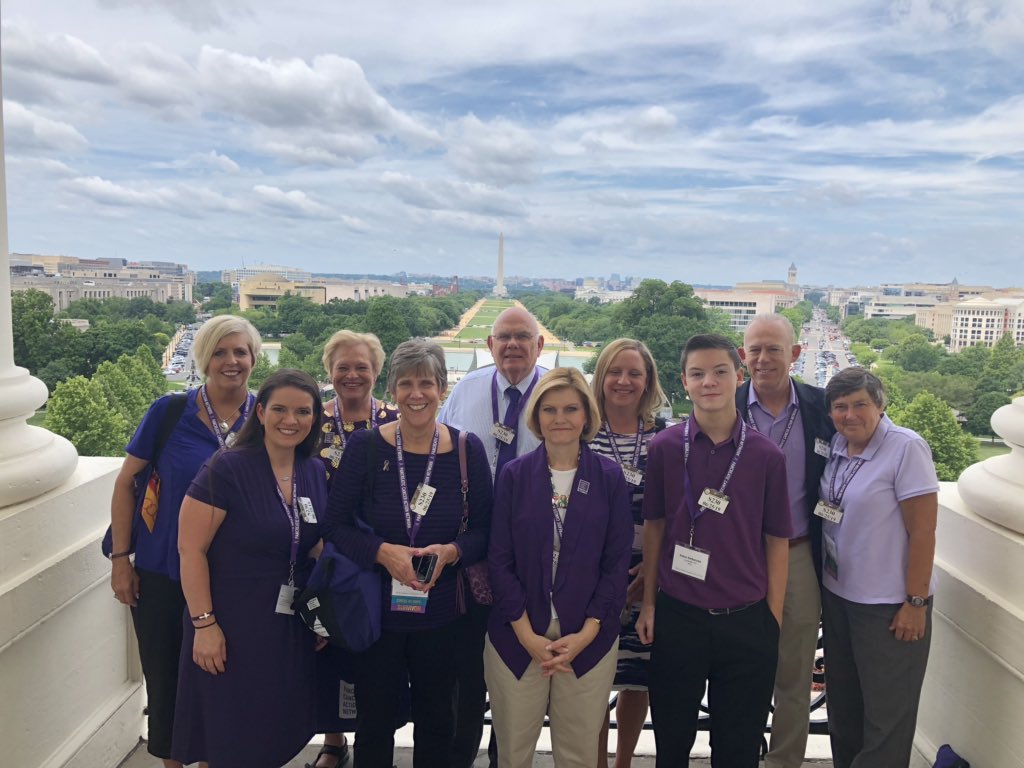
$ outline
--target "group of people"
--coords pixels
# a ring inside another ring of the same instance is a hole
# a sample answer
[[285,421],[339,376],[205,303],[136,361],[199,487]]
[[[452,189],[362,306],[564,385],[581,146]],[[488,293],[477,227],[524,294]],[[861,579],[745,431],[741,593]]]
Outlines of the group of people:
[[[659,768],[687,765],[706,689],[711,719],[712,764],[755,767],[773,698],[768,766],[800,767],[806,746],[811,676],[822,613],[834,764],[840,768],[907,765],[929,645],[937,481],[926,442],[887,419],[882,384],[864,369],[846,369],[822,390],[791,379],[788,368],[801,351],[788,319],[760,315],[747,327],[742,348],[715,334],[692,336],[681,352],[682,382],[694,409],[672,427],[656,415],[666,402],[653,358],[644,343],[620,338],[602,348],[590,385],[577,369],[538,366],[544,341],[535,318],[518,306],[498,316],[487,342],[495,364],[469,372],[449,393],[444,350],[426,339],[403,342],[389,356],[386,404],[372,395],[386,357],[376,336],[343,330],[329,338],[322,359],[335,394],[324,399],[314,378],[294,369],[278,370],[252,396],[247,383],[261,343],[252,325],[231,315],[212,319],[198,332],[193,353],[206,382],[197,390],[156,400],[131,440],[112,500],[112,586],[117,599],[131,606],[149,698],[149,751],[170,768],[196,762],[216,768],[282,766],[320,732],[325,744],[310,768],[342,767],[354,751],[360,768],[390,768],[396,728],[412,720],[416,768],[470,768],[478,756],[488,698],[492,716],[489,761],[500,768],[529,767],[546,717],[557,767],[607,768],[609,693],[618,690],[615,768],[627,768],[650,708]],[[324,542],[381,578],[381,637],[364,653],[345,653],[307,629],[292,607]],[[159,476],[157,513],[132,522],[136,486],[149,467]]]

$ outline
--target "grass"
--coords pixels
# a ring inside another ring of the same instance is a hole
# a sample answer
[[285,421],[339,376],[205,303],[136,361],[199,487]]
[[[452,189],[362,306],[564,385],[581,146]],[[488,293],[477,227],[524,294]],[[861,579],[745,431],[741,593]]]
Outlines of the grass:
[[990,443],[987,441],[981,441],[978,446],[979,450],[979,457],[981,461],[991,457],[1005,454],[1010,452],[1010,448],[1002,443]]
[[31,417],[27,421],[28,424],[34,426],[43,427],[45,421],[46,413],[46,409],[40,409]]

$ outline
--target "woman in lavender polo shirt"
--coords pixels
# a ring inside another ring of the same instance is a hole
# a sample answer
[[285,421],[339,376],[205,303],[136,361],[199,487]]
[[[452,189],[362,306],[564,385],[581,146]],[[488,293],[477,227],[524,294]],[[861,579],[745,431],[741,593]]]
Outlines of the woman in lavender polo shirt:
[[885,414],[885,392],[879,379],[862,368],[848,368],[832,378],[826,388],[825,403],[836,428],[815,514],[823,518],[823,611],[830,736],[835,768],[891,767],[908,766],[931,637],[931,605],[935,584],[933,569],[938,483],[929,445],[916,432],[895,425]]

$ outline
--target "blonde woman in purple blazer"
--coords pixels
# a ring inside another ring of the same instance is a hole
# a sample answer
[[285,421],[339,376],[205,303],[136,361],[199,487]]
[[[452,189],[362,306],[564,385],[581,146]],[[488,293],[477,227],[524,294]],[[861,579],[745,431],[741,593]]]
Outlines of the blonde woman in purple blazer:
[[574,368],[557,368],[546,374],[539,382],[528,405],[526,419],[530,430],[543,442],[536,450],[506,464],[497,479],[488,562],[494,598],[485,651],[485,673],[498,743],[500,768],[527,768],[532,765],[535,747],[545,716],[549,715],[555,766],[559,768],[591,768],[597,761],[597,746],[617,662],[618,618],[625,603],[627,573],[633,530],[630,497],[621,468],[613,461],[591,451],[587,444],[601,425],[596,403],[582,374]]

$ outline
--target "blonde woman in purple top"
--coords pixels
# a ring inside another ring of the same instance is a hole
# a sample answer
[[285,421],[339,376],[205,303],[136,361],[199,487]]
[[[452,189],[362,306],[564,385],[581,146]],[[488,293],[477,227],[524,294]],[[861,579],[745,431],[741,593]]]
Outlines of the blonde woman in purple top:
[[[664,419],[655,419],[655,411],[667,402],[659,382],[656,364],[647,346],[643,342],[621,337],[606,345],[598,358],[591,386],[601,419],[601,427],[591,442],[591,447],[595,452],[612,459],[622,467],[630,495],[633,520],[633,533],[626,606],[620,617],[618,660],[613,689],[617,691],[615,768],[628,768],[648,711],[648,672],[651,648],[641,643],[635,628],[643,593],[642,555],[643,505],[648,442],[665,424]],[[608,718],[607,714],[598,747],[598,768],[608,768]]]
[[879,379],[862,368],[849,368],[834,376],[826,387],[826,404],[836,428],[815,514],[823,518],[823,608],[830,737],[835,768],[865,768],[879,766],[906,766],[910,758],[919,701],[930,646],[938,483],[928,444],[914,431],[896,426],[885,414],[885,392]]

